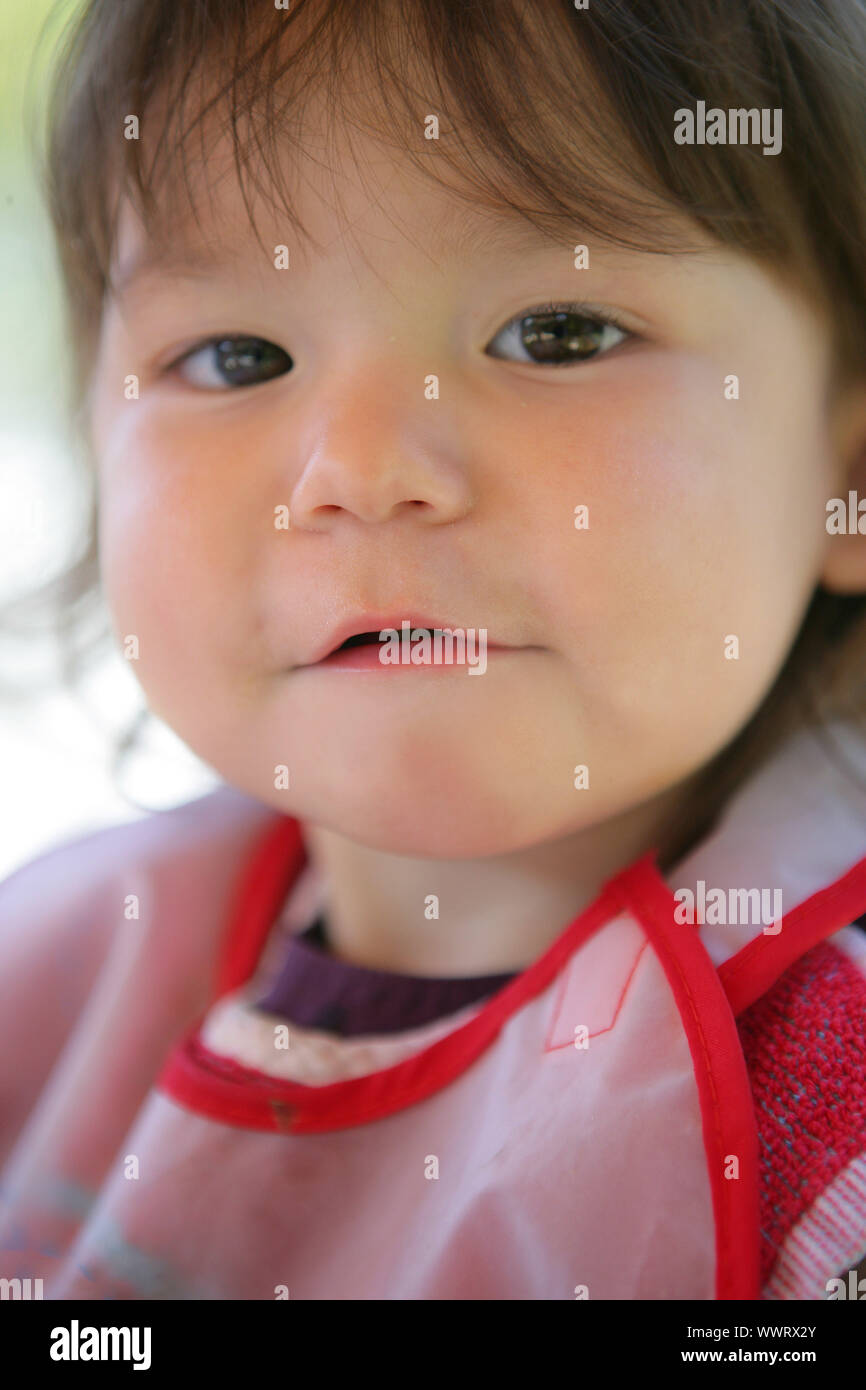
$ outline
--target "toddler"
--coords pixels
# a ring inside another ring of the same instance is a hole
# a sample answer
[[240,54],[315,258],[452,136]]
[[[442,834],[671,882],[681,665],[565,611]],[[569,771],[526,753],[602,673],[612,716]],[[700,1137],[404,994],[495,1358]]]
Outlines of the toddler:
[[460,0],[125,0],[88,0],[70,32],[50,104],[47,187],[68,298],[77,411],[97,485],[99,574],[116,639],[155,713],[221,777],[216,793],[53,848],[0,884],[0,1275],[43,1280],[50,1299],[823,1299],[847,1296],[866,1252],[866,688],[866,11],[859,0],[692,0],[476,5]]

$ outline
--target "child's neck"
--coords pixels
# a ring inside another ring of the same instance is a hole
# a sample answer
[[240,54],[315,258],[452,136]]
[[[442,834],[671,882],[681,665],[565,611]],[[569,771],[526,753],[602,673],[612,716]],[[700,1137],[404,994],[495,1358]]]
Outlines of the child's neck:
[[[616,818],[563,839],[548,841],[512,854],[474,859],[421,859],[392,854],[362,846],[326,828],[303,822],[302,831],[310,866],[306,881],[317,883],[327,918],[329,944],[333,955],[350,963],[400,973],[448,977],[490,974],[522,970],[538,958],[571,920],[594,900],[605,881],[655,845],[662,824],[682,798],[682,789],[675,789]],[[432,896],[438,899],[438,917],[428,915]]]

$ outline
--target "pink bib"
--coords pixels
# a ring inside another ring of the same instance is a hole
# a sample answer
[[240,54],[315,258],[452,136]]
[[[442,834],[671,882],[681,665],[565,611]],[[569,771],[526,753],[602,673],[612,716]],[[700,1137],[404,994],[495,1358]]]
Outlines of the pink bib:
[[[3,1174],[0,1275],[44,1278],[45,1298],[232,1299],[755,1299],[759,1297],[758,1145],[754,1109],[736,1018],[813,946],[828,938],[866,973],[866,940],[849,924],[866,911],[866,800],[810,735],[801,735],[740,791],[714,833],[663,879],[650,852],[615,877],[534,963],[491,998],[410,1033],[346,1040],[252,1011],[250,983],[304,854],[297,821],[274,815],[239,873],[220,948],[213,1000],[190,1027],[177,1029],[174,933],[203,934],[195,921],[173,920],[157,866],[137,864],[150,919],[123,925],[76,1029]],[[198,856],[201,892],[187,894],[191,917],[220,910],[207,893],[207,862]],[[776,921],[760,910],[778,894],[784,909]],[[852,739],[850,749],[864,766],[864,747]]]

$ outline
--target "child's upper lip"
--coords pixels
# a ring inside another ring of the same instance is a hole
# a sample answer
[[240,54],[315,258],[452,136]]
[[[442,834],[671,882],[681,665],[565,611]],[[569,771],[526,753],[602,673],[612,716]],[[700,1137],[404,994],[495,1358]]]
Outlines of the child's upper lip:
[[[348,639],[365,632],[380,632],[387,629],[401,632],[403,623],[408,622],[412,629],[448,628],[462,630],[459,625],[450,621],[419,614],[416,610],[388,614],[368,612],[352,616],[333,628],[314,652],[309,661],[301,665],[313,665],[327,658]],[[503,646],[508,644],[488,642],[488,647]]]

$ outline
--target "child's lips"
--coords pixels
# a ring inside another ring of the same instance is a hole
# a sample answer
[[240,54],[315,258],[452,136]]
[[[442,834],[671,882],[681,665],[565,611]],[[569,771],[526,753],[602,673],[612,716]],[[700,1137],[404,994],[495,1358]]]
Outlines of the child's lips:
[[[367,610],[336,625],[308,661],[294,666],[294,670],[384,672],[471,668],[479,675],[486,669],[486,659],[488,652],[500,660],[507,655],[542,649],[534,646],[489,640],[487,627],[465,628],[448,620],[435,619],[411,609],[400,614]],[[426,632],[431,639],[429,647],[419,640],[420,632]]]
[[[311,666],[325,664],[334,656],[345,641],[362,633],[401,632],[403,622],[411,624],[411,630],[449,627],[454,625],[430,619],[426,616],[418,616],[411,611],[400,615],[364,612],[339,624],[313,654],[309,662],[303,664]],[[378,652],[380,642],[372,643],[374,652]],[[365,650],[361,647],[347,649],[349,653],[356,650]]]
[[[376,642],[335,651],[309,668],[316,669],[395,672],[452,670],[465,668],[469,663],[465,660],[453,659],[453,653],[444,653],[452,658],[421,663],[397,661],[382,661],[382,644]],[[524,649],[499,646],[487,643],[486,653],[516,652]]]
[[[304,667],[337,665],[336,657],[371,653],[375,664],[388,666],[388,661],[379,663],[379,652],[394,641],[394,633],[401,647],[417,631],[442,634],[439,640],[446,649],[449,641],[447,633],[453,634],[453,640],[459,642],[461,634],[469,650],[478,650],[479,646],[492,650],[519,650],[518,646],[488,640],[488,629],[484,627],[465,628],[446,620],[417,616],[411,612],[400,615],[386,615],[366,613],[342,623],[332,631]],[[345,642],[362,635],[368,636],[368,642],[340,650]],[[370,664],[369,656],[359,661],[362,667]]]
[[336,670],[383,671],[404,671],[412,669],[418,670],[423,668],[407,666],[398,663],[386,663],[381,660],[382,653],[379,644],[375,643],[337,651],[314,665],[318,667]]

